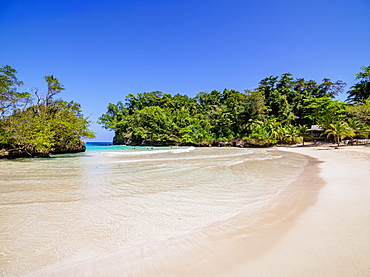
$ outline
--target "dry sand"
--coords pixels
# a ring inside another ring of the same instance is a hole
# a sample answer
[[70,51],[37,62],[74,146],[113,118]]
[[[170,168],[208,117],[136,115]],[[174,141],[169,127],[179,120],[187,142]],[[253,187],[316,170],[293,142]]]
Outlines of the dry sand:
[[353,146],[336,149],[331,147],[295,148],[289,148],[284,150],[312,156],[321,161],[320,168],[320,175],[326,183],[319,191],[316,202],[302,213],[298,214],[294,224],[282,237],[278,242],[256,259],[246,261],[240,267],[233,269],[229,276],[370,276],[370,147]]
[[339,149],[320,147],[297,147],[278,149],[308,155],[312,158],[302,175],[282,194],[277,196],[274,203],[252,214],[246,212],[228,220],[179,238],[126,249],[100,258],[72,264],[62,264],[52,268],[47,268],[29,276],[285,276],[370,276],[370,147],[351,146]]

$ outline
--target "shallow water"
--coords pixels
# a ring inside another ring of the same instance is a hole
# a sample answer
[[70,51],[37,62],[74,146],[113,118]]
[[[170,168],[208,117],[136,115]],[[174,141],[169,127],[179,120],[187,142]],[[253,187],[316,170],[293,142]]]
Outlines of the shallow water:
[[305,157],[297,154],[261,149],[217,148],[195,148],[191,147],[171,148],[154,148],[140,147],[134,148],[119,146],[89,146],[87,152],[78,154],[56,155],[49,159],[20,159],[12,161],[0,160],[0,268],[5,276],[19,276],[59,262],[78,261],[114,252],[122,248],[175,237],[229,218],[243,211],[257,209],[266,204],[278,193],[283,192],[285,187],[300,174],[307,161]]

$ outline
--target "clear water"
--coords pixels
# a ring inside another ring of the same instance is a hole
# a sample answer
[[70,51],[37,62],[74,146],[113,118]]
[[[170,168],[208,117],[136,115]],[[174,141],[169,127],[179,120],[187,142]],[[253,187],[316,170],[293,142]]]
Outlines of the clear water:
[[283,192],[285,187],[300,174],[307,161],[304,156],[271,150],[257,149],[221,148],[167,147],[159,148],[98,145],[87,145],[87,151],[83,153],[60,155],[56,155],[49,159],[34,159],[0,160],[0,269],[5,276],[19,276],[57,263],[82,260],[113,252],[122,248],[175,237],[229,218],[243,211],[257,209],[266,204],[278,193]]

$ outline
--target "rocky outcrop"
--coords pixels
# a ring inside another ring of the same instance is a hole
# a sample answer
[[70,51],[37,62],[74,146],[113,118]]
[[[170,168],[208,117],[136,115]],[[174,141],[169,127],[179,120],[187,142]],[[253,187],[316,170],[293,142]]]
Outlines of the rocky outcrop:
[[235,138],[228,141],[225,141],[213,142],[211,146],[224,147],[234,147],[249,148],[253,148],[262,147],[263,148],[275,146],[272,143],[260,140],[261,141],[249,140],[244,140],[240,138]]
[[0,158],[6,158],[11,159],[20,157],[24,157],[29,156],[28,154],[21,150],[22,149],[12,147],[9,145],[5,144],[1,144],[0,147]]
[[127,145],[127,140],[123,137],[116,134],[113,138],[113,142],[112,140],[113,145]]
[[5,158],[9,155],[9,151],[5,149],[0,149],[0,158]]
[[113,138],[112,144],[115,145],[139,146],[165,146],[178,145],[175,140],[161,141],[153,141],[148,139],[138,138],[132,135],[132,133],[130,133],[123,136],[124,135],[119,135],[115,134]]
[[275,146],[276,144],[262,140],[243,140],[244,147],[255,148],[265,148]]
[[71,153],[84,152],[86,151],[86,147],[84,142],[80,140],[78,144],[72,145],[60,145],[55,148],[55,150],[50,153],[31,153],[27,152],[21,148],[16,148],[12,147],[9,145],[0,145],[0,158],[15,159],[15,158],[28,157],[40,157],[45,158],[50,157],[50,154],[62,154]]
[[132,133],[127,134],[125,135],[121,135],[116,133],[114,137],[113,138],[113,142],[112,140],[113,145],[137,145],[137,142],[132,140]]
[[72,153],[85,152],[86,150],[85,142],[81,140],[80,140],[78,144],[70,145],[61,145],[56,147],[54,151],[52,151],[52,154],[57,154]]

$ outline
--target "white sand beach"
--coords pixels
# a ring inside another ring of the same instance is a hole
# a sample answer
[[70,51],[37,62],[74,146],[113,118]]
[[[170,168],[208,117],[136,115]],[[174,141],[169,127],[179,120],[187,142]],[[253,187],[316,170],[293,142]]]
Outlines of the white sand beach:
[[245,212],[235,217],[181,237],[136,247],[129,248],[98,258],[72,264],[64,264],[35,273],[29,276],[286,276],[370,276],[370,147],[352,146],[338,149],[331,147],[306,147],[276,148],[280,151],[289,151],[311,156],[313,158],[299,178],[269,206],[259,210],[258,214]]
[[[295,148],[288,148],[283,150],[309,155],[323,162],[319,165],[320,171],[319,176],[324,179],[325,184],[318,192],[315,203],[297,216],[291,228],[285,232],[279,240],[262,254],[257,257],[245,261],[240,266],[225,274],[231,276],[370,276],[370,165],[370,148],[361,146],[355,146],[336,149],[331,147]],[[273,226],[270,233],[274,232]]]

